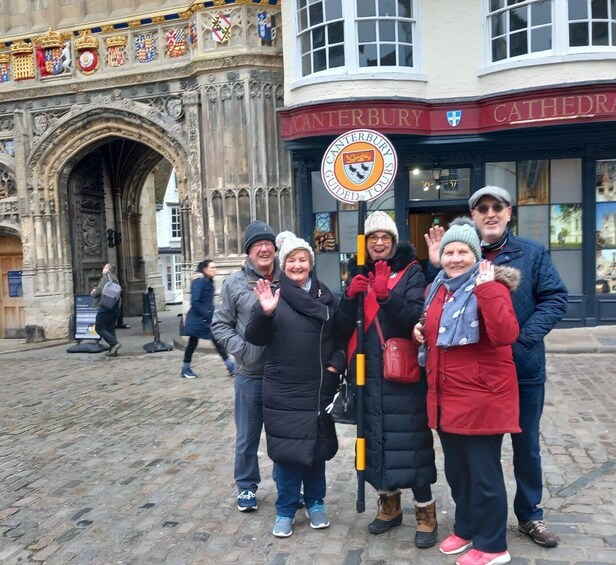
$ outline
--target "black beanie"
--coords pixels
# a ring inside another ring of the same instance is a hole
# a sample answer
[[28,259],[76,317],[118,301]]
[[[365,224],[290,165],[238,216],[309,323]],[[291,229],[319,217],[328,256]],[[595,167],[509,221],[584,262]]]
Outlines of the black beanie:
[[271,227],[263,221],[255,220],[246,227],[244,234],[244,252],[247,254],[251,245],[258,241],[268,240],[275,244],[275,233]]

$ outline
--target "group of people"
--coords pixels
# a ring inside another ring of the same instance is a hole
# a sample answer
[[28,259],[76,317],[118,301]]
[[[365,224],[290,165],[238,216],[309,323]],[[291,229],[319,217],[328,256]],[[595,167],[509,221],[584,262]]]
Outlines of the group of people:
[[[366,479],[378,493],[378,513],[367,527],[372,534],[381,534],[403,523],[402,489],[412,490],[416,520],[415,545],[423,549],[436,545],[438,535],[437,512],[432,487],[437,478],[432,430],[436,430],[443,449],[445,474],[456,507],[453,531],[440,542],[440,552],[458,556],[458,565],[492,565],[510,562],[506,538],[507,498],[500,458],[504,435],[511,433],[516,491],[513,505],[519,530],[543,547],[556,547],[557,539],[543,521],[539,430],[544,401],[546,373],[543,337],[565,316],[568,293],[543,246],[512,234],[507,227],[512,213],[512,196],[501,187],[485,186],[469,199],[470,217],[455,220],[447,231],[434,225],[425,236],[429,252],[428,284],[411,243],[401,242],[395,222],[385,212],[374,212],[365,220],[367,267],[350,264],[344,292],[340,300],[314,275],[314,253],[309,243],[287,231],[278,235],[263,221],[249,223],[244,235],[245,265],[225,279],[218,304],[211,317],[211,336],[235,358],[235,410],[236,440],[234,478],[238,489],[237,507],[242,513],[258,510],[257,491],[261,480],[257,453],[261,431],[265,427],[268,454],[274,463],[273,477],[278,491],[273,534],[279,538],[292,535],[296,512],[303,507],[313,529],[329,527],[324,501],[327,491],[325,465],[338,451],[335,425],[325,409],[335,395],[341,372],[355,379],[358,297],[364,296]],[[419,363],[426,368],[417,384],[400,384],[383,379],[382,348],[377,323],[385,340],[395,337],[412,338],[419,344]]]

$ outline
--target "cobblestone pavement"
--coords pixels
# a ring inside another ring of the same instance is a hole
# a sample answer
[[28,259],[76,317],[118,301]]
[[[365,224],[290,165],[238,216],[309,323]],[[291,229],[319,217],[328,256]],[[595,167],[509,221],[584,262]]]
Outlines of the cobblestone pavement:
[[[258,492],[260,509],[251,515],[237,512],[233,477],[233,383],[218,356],[199,352],[193,365],[201,378],[194,380],[179,379],[180,351],[149,354],[127,351],[115,360],[89,354],[68,354],[65,346],[0,355],[0,389],[2,393],[0,445],[0,563],[99,564],[213,564],[231,562],[255,564],[453,564],[456,559],[439,554],[436,549],[415,549],[411,497],[404,494],[405,517],[403,526],[379,537],[367,534],[367,525],[376,512],[376,494],[367,485],[365,514],[355,513],[354,427],[340,425],[341,450],[328,466],[328,511],[332,525],[328,530],[312,530],[299,512],[292,537],[280,540],[271,535],[275,495],[270,464],[262,442],[262,484]],[[549,355],[549,381],[543,427],[546,519],[562,540],[557,549],[543,549],[518,532],[511,514],[508,538],[514,564],[616,563],[616,383],[614,354]],[[452,504],[442,472],[442,452],[438,449],[439,481],[435,486],[441,539],[452,529]],[[508,439],[503,457],[511,501],[512,486],[511,455]]]

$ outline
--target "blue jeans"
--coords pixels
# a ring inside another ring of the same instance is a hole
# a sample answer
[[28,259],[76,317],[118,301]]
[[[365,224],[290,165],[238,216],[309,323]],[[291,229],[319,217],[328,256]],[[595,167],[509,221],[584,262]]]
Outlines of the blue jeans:
[[234,380],[235,388],[235,409],[236,443],[234,477],[239,491],[247,490],[256,491],[260,482],[260,475],[257,455],[263,423],[262,390],[262,378],[250,377],[237,373]]
[[274,463],[274,477],[278,493],[278,497],[275,504],[277,515],[292,518],[294,517],[300,501],[300,495],[302,484],[304,489],[304,499],[306,508],[310,508],[317,503],[322,503],[326,493],[325,461],[317,461],[311,467],[297,465]]
[[519,521],[524,522],[543,519],[543,510],[538,506],[541,502],[543,488],[540,449],[540,421],[544,405],[545,391],[544,383],[536,385],[519,385],[520,421],[521,433],[511,435],[513,454],[514,473],[517,486],[514,501],[514,511]]
[[445,474],[455,503],[455,512],[454,533],[461,538],[472,540],[474,549],[491,553],[506,551],[507,513],[508,507],[506,490],[500,458],[503,434],[493,435],[464,435],[448,433],[439,430],[439,435],[443,449]]

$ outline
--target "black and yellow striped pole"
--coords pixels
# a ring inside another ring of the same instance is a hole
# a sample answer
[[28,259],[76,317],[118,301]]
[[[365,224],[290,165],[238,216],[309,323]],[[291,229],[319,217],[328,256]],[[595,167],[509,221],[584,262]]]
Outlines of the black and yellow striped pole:
[[[357,492],[356,503],[356,511],[362,514],[365,510],[365,478],[366,456],[366,447],[364,417],[365,362],[364,341],[364,296],[361,292],[358,297],[357,320],[356,377],[356,402],[357,414],[356,447]],[[366,201],[359,201],[357,248],[357,261],[358,273],[363,273],[366,262],[366,250],[364,228],[364,224],[366,213]]]

